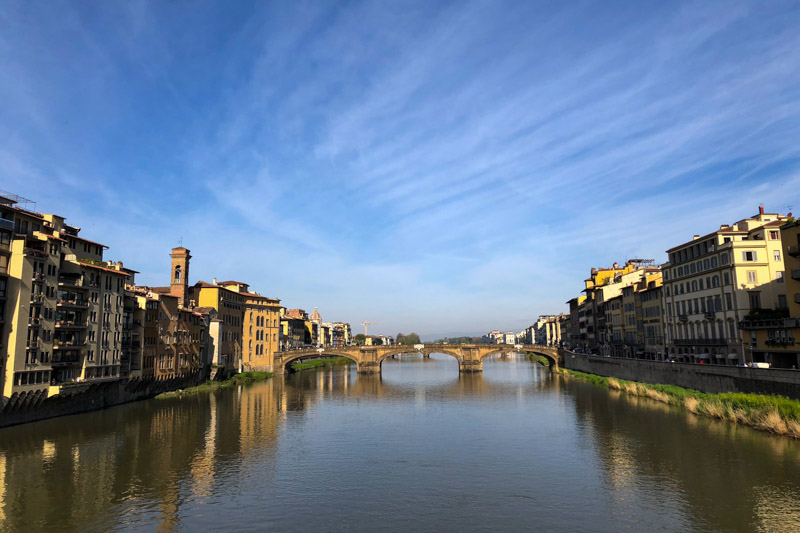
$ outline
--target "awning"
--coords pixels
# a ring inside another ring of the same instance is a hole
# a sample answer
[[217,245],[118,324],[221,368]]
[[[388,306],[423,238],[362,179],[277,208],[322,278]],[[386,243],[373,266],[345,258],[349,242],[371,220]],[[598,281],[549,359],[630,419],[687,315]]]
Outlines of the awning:
[[739,357],[740,356],[736,353],[731,353],[729,354],[728,355],[728,359],[738,359]]
[[696,354],[695,357],[699,359],[709,359],[709,354],[707,353],[702,353],[700,354]]
[[725,358],[725,354],[719,353],[717,353],[713,356],[718,359],[723,359]]

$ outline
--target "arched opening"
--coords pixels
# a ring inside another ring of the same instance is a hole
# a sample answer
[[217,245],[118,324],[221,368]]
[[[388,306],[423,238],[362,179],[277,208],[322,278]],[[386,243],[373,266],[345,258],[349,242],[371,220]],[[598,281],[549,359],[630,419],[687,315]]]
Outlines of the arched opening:
[[[459,357],[457,353],[440,350],[423,353],[412,349],[401,349],[385,354],[380,361],[381,367],[381,375],[384,382],[396,386],[420,390],[429,387],[437,388],[449,383],[458,378],[460,372],[459,365]],[[391,357],[399,353],[405,353],[410,355],[396,358]]]
[[281,363],[285,374],[295,373],[295,371],[292,367],[293,364],[300,362],[312,361],[322,359],[338,358],[340,357],[348,359],[355,365],[359,362],[354,357],[346,353],[340,353],[328,352],[324,351],[320,352],[316,351],[310,352],[301,352],[293,355]]
[[174,272],[174,282],[176,283],[180,283],[182,279],[182,269],[181,265],[176,265]]

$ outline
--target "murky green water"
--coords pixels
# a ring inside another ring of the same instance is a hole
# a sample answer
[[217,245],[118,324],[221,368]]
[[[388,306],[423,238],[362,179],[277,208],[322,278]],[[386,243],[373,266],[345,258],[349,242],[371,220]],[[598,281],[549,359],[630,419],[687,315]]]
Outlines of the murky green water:
[[342,367],[302,372],[249,387],[178,399],[144,401],[108,410],[0,430],[0,528],[4,531],[203,530],[338,531],[800,531],[800,445],[792,440],[703,419],[645,399],[631,398],[576,381],[566,381],[518,355],[486,361],[483,375],[459,375],[455,359],[435,354],[430,360],[415,356],[384,362],[383,376],[357,376],[354,368]]

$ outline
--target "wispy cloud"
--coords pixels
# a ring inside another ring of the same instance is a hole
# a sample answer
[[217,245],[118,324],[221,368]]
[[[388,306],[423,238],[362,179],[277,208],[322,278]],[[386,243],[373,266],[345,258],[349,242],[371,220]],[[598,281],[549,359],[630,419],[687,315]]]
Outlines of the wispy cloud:
[[483,2],[322,5],[316,2],[251,6],[202,3],[191,9],[144,1],[91,8],[67,2],[42,6],[14,1],[0,5],[0,81],[0,171],[5,187],[38,200],[40,209],[61,212],[112,247],[111,254],[142,270],[141,281],[163,283],[168,248],[181,236],[194,253],[193,278],[239,278],[293,306],[320,306],[325,318],[386,322],[385,332],[479,331],[494,327],[520,329],[542,312],[558,311],[578,291],[589,268],[636,255],[664,260],[663,249],[751,213],[759,202],[783,212],[796,196],[800,162],[800,64],[797,10],[790,5],[711,2],[618,6],[604,1],[567,5]]

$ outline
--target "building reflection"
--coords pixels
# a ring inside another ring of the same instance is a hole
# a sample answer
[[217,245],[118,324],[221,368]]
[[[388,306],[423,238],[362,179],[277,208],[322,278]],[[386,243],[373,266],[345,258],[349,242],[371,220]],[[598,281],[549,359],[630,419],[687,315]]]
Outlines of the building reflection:
[[215,490],[229,478],[239,476],[244,465],[274,454],[277,448],[278,428],[277,398],[272,384],[268,382],[247,388],[245,392],[226,390],[171,399],[161,399],[127,405],[103,411],[34,423],[0,431],[0,520],[3,530],[110,529],[117,527],[155,527],[160,531],[173,531],[180,525],[182,503],[187,499],[201,504],[213,497]]
[[[708,530],[800,531],[800,509],[794,504],[800,491],[800,445],[790,439],[761,433],[736,425],[697,417],[677,408],[644,398],[633,397],[572,380],[565,380],[561,386],[571,397],[583,436],[597,454],[605,475],[605,486],[617,512],[635,514],[639,509],[669,506],[684,512],[687,526],[701,524]],[[762,491],[759,486],[774,487],[769,493]]]

